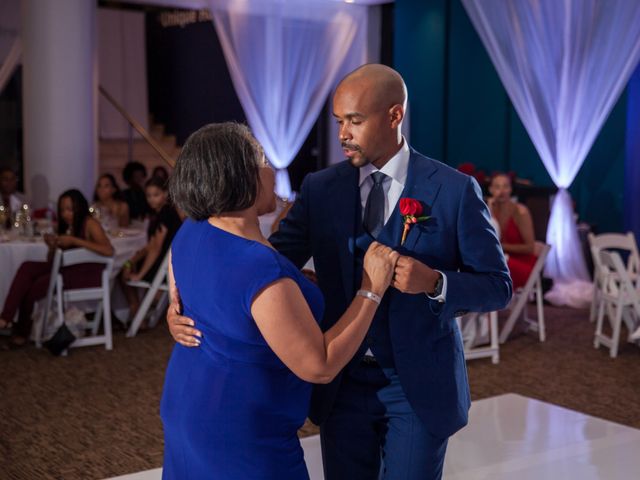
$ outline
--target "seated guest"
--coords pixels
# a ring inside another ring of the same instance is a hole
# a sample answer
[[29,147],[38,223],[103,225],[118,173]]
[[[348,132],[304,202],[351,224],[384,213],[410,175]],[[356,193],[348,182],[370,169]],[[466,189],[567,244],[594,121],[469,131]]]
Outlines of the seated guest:
[[5,215],[4,218],[4,228],[10,228],[13,213],[17,211],[22,207],[24,200],[17,192],[17,177],[14,171],[7,167],[2,167],[0,170],[0,205],[4,206]]
[[121,276],[122,287],[130,307],[130,317],[134,317],[139,307],[139,300],[136,289],[127,285],[127,281],[143,281],[151,282],[160,266],[182,221],[177,211],[169,201],[168,197],[167,182],[153,176],[145,185],[146,199],[152,210],[148,230],[148,244],[124,264]]
[[144,219],[150,210],[145,197],[144,186],[147,175],[146,168],[141,163],[133,161],[127,164],[123,171],[123,181],[127,184],[128,188],[122,191],[123,198],[129,206],[129,215],[131,219]]
[[[0,328],[12,327],[13,331],[9,347],[20,347],[26,344],[30,334],[32,322],[31,316],[35,302],[41,299],[46,295],[52,268],[53,254],[57,248],[65,249],[72,248],[85,248],[101,255],[110,256],[115,252],[100,223],[90,216],[88,202],[79,190],[72,189],[63,193],[58,199],[58,224],[57,235],[45,235],[45,240],[49,248],[48,260],[44,262],[24,262],[18,270],[10,288],[4,307],[0,315]],[[76,288],[99,286],[101,281],[101,273],[104,267],[100,264],[80,264],[61,268],[60,273],[62,274],[65,287]],[[11,325],[17,311],[19,321]]]
[[158,166],[156,167],[155,167],[152,173],[152,177],[156,177],[161,179],[167,182],[169,178],[169,174],[166,168],[162,166]]
[[490,179],[489,190],[491,197],[489,203],[491,214],[499,226],[501,244],[504,251],[508,256],[508,264],[514,288],[524,286],[536,262],[537,258],[534,254],[535,241],[532,217],[526,205],[514,202],[511,198],[512,190],[511,178],[507,174],[500,173],[495,175]]
[[112,174],[104,174],[99,177],[95,187],[94,198],[94,204],[99,210],[100,216],[109,218],[120,227],[125,227],[129,225],[129,208],[127,203],[121,199],[121,192]]

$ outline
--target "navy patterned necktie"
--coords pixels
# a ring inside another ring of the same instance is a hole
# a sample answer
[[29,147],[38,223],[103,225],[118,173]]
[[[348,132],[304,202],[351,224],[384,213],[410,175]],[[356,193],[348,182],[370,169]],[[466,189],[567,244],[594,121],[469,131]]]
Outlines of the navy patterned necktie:
[[387,176],[378,170],[370,175],[373,182],[373,186],[369,194],[366,202],[363,223],[365,230],[371,234],[376,239],[384,224],[384,217],[385,195],[383,187],[383,183]]

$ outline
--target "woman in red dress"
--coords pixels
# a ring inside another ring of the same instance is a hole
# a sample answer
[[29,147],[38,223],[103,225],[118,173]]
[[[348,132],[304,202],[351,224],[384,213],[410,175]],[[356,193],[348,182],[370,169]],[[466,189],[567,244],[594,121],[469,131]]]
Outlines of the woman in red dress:
[[514,202],[511,198],[512,190],[511,179],[508,175],[501,173],[493,176],[489,186],[490,198],[489,203],[491,214],[499,224],[501,235],[501,242],[503,250],[508,256],[507,264],[510,271],[514,289],[524,286],[538,258],[534,254],[535,241],[532,217],[526,205]]

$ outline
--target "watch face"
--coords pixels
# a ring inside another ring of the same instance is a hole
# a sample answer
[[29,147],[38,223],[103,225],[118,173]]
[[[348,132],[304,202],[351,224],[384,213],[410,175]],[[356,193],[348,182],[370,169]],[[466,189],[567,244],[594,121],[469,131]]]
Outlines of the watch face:
[[443,283],[443,279],[441,275],[436,282],[435,290],[436,296],[441,294],[442,293]]

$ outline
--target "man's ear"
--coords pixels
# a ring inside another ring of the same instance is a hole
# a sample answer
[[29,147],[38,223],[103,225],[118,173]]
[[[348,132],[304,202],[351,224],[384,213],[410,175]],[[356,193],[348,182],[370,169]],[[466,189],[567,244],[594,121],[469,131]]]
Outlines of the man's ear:
[[389,113],[391,122],[391,127],[394,129],[398,127],[401,124],[404,117],[404,110],[403,106],[399,104],[395,104],[389,109]]

